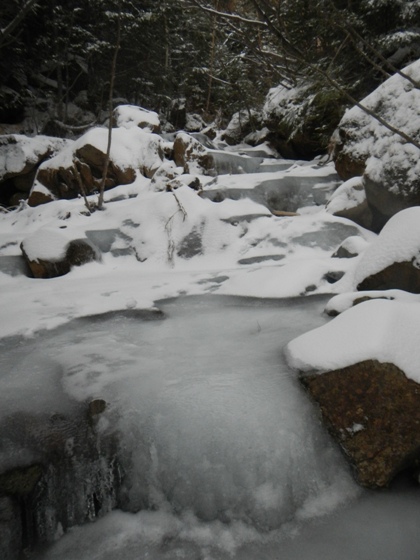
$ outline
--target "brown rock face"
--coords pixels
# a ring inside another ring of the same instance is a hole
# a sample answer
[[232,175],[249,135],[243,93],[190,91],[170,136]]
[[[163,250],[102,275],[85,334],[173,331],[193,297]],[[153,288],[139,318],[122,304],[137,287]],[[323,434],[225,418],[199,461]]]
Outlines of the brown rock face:
[[399,368],[392,364],[368,360],[342,369],[321,374],[301,377],[301,381],[308,390],[312,398],[319,404],[323,418],[330,432],[340,445],[354,469],[357,479],[361,485],[372,488],[386,487],[398,473],[405,469],[416,468],[420,465],[420,385],[407,378]]
[[406,262],[395,262],[381,271],[373,275],[366,278],[357,286],[357,290],[361,291],[366,290],[376,290],[399,289],[414,293],[420,293],[420,270],[411,262],[404,261]]

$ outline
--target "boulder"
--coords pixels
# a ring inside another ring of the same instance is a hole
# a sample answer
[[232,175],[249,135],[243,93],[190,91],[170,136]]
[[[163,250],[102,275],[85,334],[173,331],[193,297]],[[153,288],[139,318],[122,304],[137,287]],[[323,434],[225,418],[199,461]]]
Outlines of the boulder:
[[230,145],[235,145],[241,143],[247,135],[248,135],[257,128],[258,128],[261,121],[261,117],[260,113],[254,110],[246,111],[248,110],[241,110],[233,115],[228,125],[221,135],[221,139]]
[[354,273],[354,283],[357,290],[376,290],[399,289],[414,293],[420,293],[420,207],[414,207],[402,211],[392,217],[375,240],[369,245],[358,263]]
[[[391,216],[403,209],[420,204],[420,169],[419,148],[381,124],[357,106],[347,112],[339,123],[338,130],[333,141],[333,156],[338,174],[345,180],[363,174],[367,203],[372,213],[372,229],[379,232]],[[412,138],[415,142],[420,143],[420,89],[399,74],[395,74],[378,87],[375,91],[365,98],[361,103],[395,128]],[[418,82],[420,81],[420,59],[403,69],[405,73]]]
[[161,127],[158,114],[152,111],[133,105],[120,105],[113,110],[113,124],[117,127],[121,127],[130,128],[134,126],[149,131],[153,133],[157,133],[161,131]]
[[[31,207],[47,202],[52,199],[69,199],[78,197],[82,192],[82,188],[87,195],[97,192],[100,187],[106,157],[108,133],[106,128],[97,128],[89,131],[56,156],[40,166],[28,202]],[[137,171],[150,179],[162,163],[164,158],[163,145],[161,137],[133,126],[129,128],[124,127],[113,129],[111,149],[105,184],[105,190],[124,184],[130,184],[135,180]]]
[[6,206],[14,206],[21,199],[26,199],[32,187],[37,169],[42,162],[50,158],[55,153],[67,145],[65,140],[43,136],[28,137],[23,135],[11,134],[12,135],[0,136],[0,203]]
[[178,167],[183,167],[185,173],[211,175],[215,174],[215,169],[214,159],[211,153],[196,139],[185,133],[180,133],[175,137],[174,148],[174,161]]
[[270,90],[266,98],[263,110],[262,125],[272,133],[267,138],[272,146],[286,159],[311,159],[318,155],[326,152],[330,138],[341,116],[342,110],[342,97],[335,91],[319,90],[318,84],[310,84],[306,82],[292,87],[278,86]]
[[349,219],[361,226],[367,229],[371,229],[372,225],[372,214],[366,199],[366,195],[363,182],[361,177],[354,177],[341,185],[332,195],[326,207],[327,211],[336,216]]
[[70,271],[73,266],[80,266],[89,262],[100,259],[100,254],[96,247],[87,239],[75,239],[71,240],[60,232],[51,228],[41,228],[30,237],[24,240],[21,244],[22,253],[29,268],[34,278],[52,278],[65,275]]
[[319,407],[327,428],[340,445],[355,471],[356,477],[362,485],[373,488],[387,486],[398,473],[406,469],[416,470],[420,464],[420,377],[418,366],[420,353],[417,334],[420,324],[420,305],[412,301],[400,302],[382,299],[374,299],[359,304],[345,311],[324,325],[300,336],[289,343],[286,348],[286,357],[290,366],[299,371],[300,380]]
[[333,258],[353,258],[357,256],[365,250],[368,244],[366,240],[359,236],[350,236],[344,240],[332,255]]
[[374,360],[367,360],[342,369],[318,375],[300,377],[301,381],[307,389],[314,400],[319,404],[323,419],[334,438],[338,441],[355,470],[356,476],[360,484],[369,488],[386,487],[398,473],[406,469],[417,469],[420,465],[420,385],[405,376],[399,368],[390,363],[380,363]]

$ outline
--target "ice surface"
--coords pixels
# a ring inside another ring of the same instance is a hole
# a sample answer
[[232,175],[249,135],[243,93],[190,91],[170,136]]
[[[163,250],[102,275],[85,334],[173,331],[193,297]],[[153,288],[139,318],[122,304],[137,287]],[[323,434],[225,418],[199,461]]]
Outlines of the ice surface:
[[[279,528],[302,517],[325,513],[358,494],[340,455],[323,430],[310,402],[282,361],[281,348],[289,337],[326,320],[320,314],[323,302],[317,299],[279,303],[223,298],[167,302],[162,307],[168,318],[162,321],[149,322],[119,315],[102,320],[80,322],[25,344],[25,356],[18,357],[22,342],[10,344],[3,350],[3,371],[8,369],[8,355],[13,364],[9,374],[0,381],[0,396],[8,401],[1,407],[2,415],[10,415],[13,409],[31,413],[52,413],[63,408],[68,399],[83,401],[99,397],[111,404],[105,420],[118,433],[126,472],[126,507],[131,510],[149,509],[165,514],[196,542],[212,545],[215,528],[224,533],[228,548],[235,549],[237,537],[223,524],[232,523],[252,535]],[[149,531],[162,533],[159,515]],[[188,515],[195,526],[188,528]]]
[[126,506],[140,513],[113,512],[97,523],[74,529],[42,555],[42,560],[118,560],[195,558],[251,560],[258,558],[273,560],[370,559],[377,549],[384,560],[404,559],[414,560],[420,548],[416,522],[420,508],[417,494],[375,495],[359,490],[351,479],[340,455],[322,428],[313,407],[282,361],[281,346],[291,337],[326,320],[320,313],[324,299],[308,299],[285,302],[213,297],[208,299],[187,299],[161,304],[167,319],[146,323],[134,317],[112,316],[105,320],[83,321],[29,343],[18,376],[22,377],[29,361],[37,367],[47,387],[54,386],[56,408],[66,399],[104,398],[111,404],[102,424],[118,431],[129,477],[126,481]]

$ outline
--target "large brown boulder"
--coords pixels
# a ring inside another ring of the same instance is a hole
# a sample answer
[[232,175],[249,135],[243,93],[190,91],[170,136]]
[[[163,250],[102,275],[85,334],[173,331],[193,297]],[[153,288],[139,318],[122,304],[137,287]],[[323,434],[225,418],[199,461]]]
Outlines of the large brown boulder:
[[372,488],[388,486],[396,474],[406,469],[417,469],[420,465],[420,385],[410,379],[397,367],[390,363],[380,363],[375,360],[367,360],[342,369],[321,374],[302,376],[300,379],[320,408],[323,419],[330,432],[340,445],[354,469],[358,481],[364,486]]

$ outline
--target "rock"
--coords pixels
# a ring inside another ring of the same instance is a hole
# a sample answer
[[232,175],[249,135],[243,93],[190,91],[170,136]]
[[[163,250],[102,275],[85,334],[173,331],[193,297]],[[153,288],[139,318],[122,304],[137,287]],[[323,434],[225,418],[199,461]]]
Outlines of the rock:
[[[402,177],[398,162],[394,165],[379,164],[375,161],[372,165],[368,165],[363,179],[365,188],[366,198],[370,208],[372,216],[372,225],[370,229],[376,232],[380,231],[391,217],[402,210],[414,206],[420,206],[420,171],[415,179],[408,180],[409,170],[404,170]],[[373,167],[379,165],[381,170],[379,176]]]
[[21,557],[20,554],[22,546],[22,538],[21,515],[19,504],[9,496],[0,496],[0,558],[3,560],[15,560]]
[[414,207],[402,211],[392,217],[379,234],[366,249],[358,263],[354,273],[354,283],[357,290],[374,290],[399,289],[414,293],[420,293],[420,207]]
[[0,203],[6,206],[15,206],[20,199],[26,199],[32,186],[37,169],[42,162],[50,158],[54,153],[62,148],[67,144],[65,140],[43,136],[28,137],[23,135],[13,134],[12,135],[0,136]]
[[241,143],[246,136],[259,127],[261,117],[260,113],[254,110],[249,111],[245,110],[241,110],[233,115],[227,127],[221,135],[221,139],[230,145],[235,145]]
[[[87,195],[97,192],[100,188],[106,155],[107,147],[108,131],[104,128],[96,128],[89,131],[55,157],[41,165],[36,176],[35,182],[28,200],[29,206],[35,206],[46,202],[52,199],[72,199],[81,195],[81,184]],[[163,162],[164,154],[163,142],[159,136],[139,129],[136,125],[130,128],[121,127],[113,130],[110,156],[105,183],[105,190],[124,184],[129,184],[134,181],[138,172],[151,179],[155,172]]]
[[[37,414],[18,413],[1,419],[1,445],[13,450],[16,464],[0,472],[0,559],[13,560],[39,552],[39,547],[54,541],[71,527],[91,521],[106,514],[118,505],[122,471],[117,457],[118,443],[116,436],[112,433],[96,430],[96,416],[104,411],[103,400],[97,399],[88,405],[73,404],[65,413]],[[37,462],[27,465],[18,463],[26,456],[37,456]]]
[[113,110],[113,122],[115,126],[120,127],[130,128],[134,126],[147,130],[153,133],[158,133],[161,131],[161,127],[158,114],[152,111],[133,105],[120,105]]
[[330,138],[340,118],[342,109],[342,100],[340,94],[335,91],[319,90],[316,84],[304,83],[291,88],[281,85],[270,89],[265,101],[263,112],[262,125],[270,131],[271,135],[266,138],[270,143],[285,159],[312,159],[316,156],[326,152]]
[[[34,278],[53,278],[65,275],[71,270],[72,266],[79,266],[95,260],[100,260],[100,253],[92,243],[86,239],[70,240],[63,236],[60,240],[60,234],[54,230],[47,230],[47,227],[37,231],[32,237],[23,241],[21,245],[22,253]],[[49,254],[44,252],[43,244],[48,240],[48,236],[53,236],[55,248]]]
[[[358,107],[354,107],[344,115],[339,124],[334,144],[333,155],[338,174],[345,180],[354,176],[363,175],[367,203],[372,213],[372,229],[378,233],[391,216],[403,209],[420,204],[420,180],[419,149],[398,134],[391,131]],[[366,107],[392,126],[420,143],[420,90],[399,74],[394,74],[361,102]],[[420,59],[403,69],[404,73],[411,76],[414,80],[420,81]]]
[[326,206],[327,211],[336,216],[346,218],[367,229],[372,229],[372,213],[366,199],[366,195],[363,182],[361,177],[355,177],[343,183],[332,195]]
[[331,258],[352,258],[357,256],[365,250],[368,244],[366,240],[359,236],[350,236],[344,240],[333,254]]
[[214,168],[214,158],[202,144],[192,137],[185,133],[180,133],[175,137],[174,148],[174,161],[178,167],[183,167],[186,174],[199,174],[212,175],[215,173]]
[[186,100],[185,98],[179,98],[171,101],[170,114],[170,123],[174,126],[176,130],[183,130],[185,127],[187,121]]
[[380,271],[367,277],[357,285],[357,290],[361,291],[374,290],[378,290],[399,289],[414,293],[420,294],[420,269],[412,262],[403,261],[394,263],[386,267]]
[[313,399],[319,404],[323,419],[332,435],[339,443],[348,459],[354,468],[357,479],[363,486],[374,488],[387,486],[398,473],[406,469],[417,469],[420,464],[420,385],[405,376],[399,368],[390,363],[380,363],[374,360],[367,360],[342,369],[321,374],[301,376],[301,380]]

